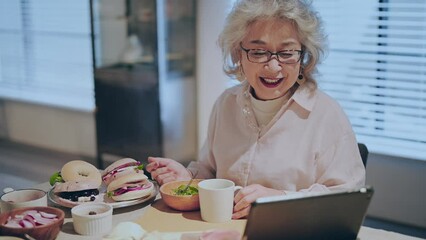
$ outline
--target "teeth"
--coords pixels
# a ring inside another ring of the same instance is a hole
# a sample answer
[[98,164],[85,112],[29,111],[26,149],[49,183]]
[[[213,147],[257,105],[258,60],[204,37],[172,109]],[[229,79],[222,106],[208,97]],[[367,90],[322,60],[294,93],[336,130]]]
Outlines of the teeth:
[[275,79],[263,78],[266,82],[271,84],[276,83],[280,80],[279,79]]

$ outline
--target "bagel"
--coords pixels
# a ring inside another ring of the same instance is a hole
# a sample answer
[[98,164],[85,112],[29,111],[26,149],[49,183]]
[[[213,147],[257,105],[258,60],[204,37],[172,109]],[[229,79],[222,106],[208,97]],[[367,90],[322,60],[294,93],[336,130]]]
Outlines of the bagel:
[[143,174],[135,173],[123,176],[114,180],[108,185],[107,190],[107,195],[115,201],[125,201],[130,200],[147,197],[151,195],[154,189],[153,183],[149,181],[147,176]]
[[88,180],[90,181],[78,182],[80,181],[70,181],[56,184],[53,191],[55,192],[53,193],[66,192],[73,192],[85,190],[90,189],[97,189],[99,186],[96,182],[92,181]]
[[97,182],[90,180],[84,181],[69,181],[61,183],[57,183],[54,188],[54,194],[63,200],[74,202],[87,202],[94,201],[98,198],[99,192],[99,188],[98,190],[99,185]]
[[97,184],[98,184],[97,188],[101,185],[102,181],[101,175],[98,169],[93,165],[87,162],[80,160],[74,160],[67,163],[62,167],[61,171],[61,175],[63,179],[65,182],[70,181],[77,181],[81,182],[88,181],[93,181]]
[[107,185],[109,185],[112,181],[121,177],[122,176],[134,173],[138,173],[142,174],[144,173],[142,169],[143,165],[139,162],[133,159],[129,158],[125,158],[118,160],[108,166],[103,172],[102,177],[102,181]]

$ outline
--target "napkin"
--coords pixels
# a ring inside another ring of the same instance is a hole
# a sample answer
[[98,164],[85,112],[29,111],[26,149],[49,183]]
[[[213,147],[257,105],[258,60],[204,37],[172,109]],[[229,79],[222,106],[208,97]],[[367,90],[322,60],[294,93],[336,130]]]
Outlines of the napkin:
[[122,222],[117,225],[103,240],[201,240],[240,240],[241,238],[240,233],[235,230],[212,230],[201,232],[160,232],[156,231],[150,232],[145,231],[140,225],[132,222]]

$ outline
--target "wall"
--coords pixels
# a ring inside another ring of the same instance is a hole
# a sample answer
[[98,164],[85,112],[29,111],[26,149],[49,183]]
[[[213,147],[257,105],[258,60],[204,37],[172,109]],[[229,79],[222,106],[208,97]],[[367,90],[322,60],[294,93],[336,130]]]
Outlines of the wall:
[[226,15],[224,9],[230,9],[232,1],[226,0],[217,0],[213,1],[209,0],[201,0],[197,2],[197,56],[197,72],[196,76],[197,80],[197,95],[198,103],[197,107],[198,121],[198,145],[201,147],[207,134],[208,121],[212,107],[216,99],[227,86],[228,78],[223,72],[222,67],[222,57],[220,49],[217,43],[217,39],[219,34],[222,29]]
[[93,113],[87,112],[82,112],[26,103],[11,101],[3,101],[2,107],[0,104],[0,112],[4,112],[4,117],[0,128],[6,128],[6,133],[4,137],[12,141],[18,142],[44,148],[77,154],[94,158],[96,155],[96,145],[95,126]]

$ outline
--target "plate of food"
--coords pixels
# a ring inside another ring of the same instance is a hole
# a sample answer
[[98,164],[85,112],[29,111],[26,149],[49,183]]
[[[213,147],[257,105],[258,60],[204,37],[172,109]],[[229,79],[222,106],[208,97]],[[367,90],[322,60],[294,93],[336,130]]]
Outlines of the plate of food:
[[87,202],[103,202],[109,204],[114,208],[118,208],[130,206],[145,202],[155,198],[159,191],[159,187],[157,183],[148,179],[142,170],[143,166],[134,159],[127,158],[118,160],[110,165],[105,170],[101,171],[91,164],[81,160],[74,160],[69,162],[62,167],[61,171],[53,174],[49,182],[53,186],[48,193],[49,200],[60,206],[71,208],[77,205]]

